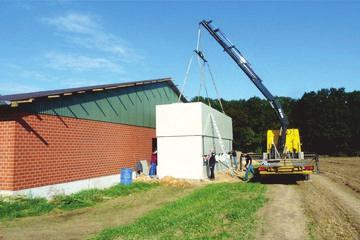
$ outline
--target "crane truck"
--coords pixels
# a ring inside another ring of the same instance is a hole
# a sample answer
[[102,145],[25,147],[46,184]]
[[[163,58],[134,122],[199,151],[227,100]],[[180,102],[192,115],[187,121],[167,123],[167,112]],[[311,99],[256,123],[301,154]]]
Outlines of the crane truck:
[[289,129],[288,126],[289,125],[287,117],[278,99],[272,95],[270,91],[266,88],[261,79],[254,71],[246,59],[238,49],[225,35],[221,30],[213,25],[211,21],[202,20],[199,24],[209,32],[209,33],[230,57],[234,60],[237,65],[241,69],[268,101],[279,119],[281,128],[278,130],[267,130],[267,151],[262,156],[262,164],[257,169],[257,173],[261,175],[297,174],[302,176],[307,180],[314,169],[314,164],[315,158],[311,159],[305,159],[304,154],[301,150],[301,145],[299,131],[298,129]]

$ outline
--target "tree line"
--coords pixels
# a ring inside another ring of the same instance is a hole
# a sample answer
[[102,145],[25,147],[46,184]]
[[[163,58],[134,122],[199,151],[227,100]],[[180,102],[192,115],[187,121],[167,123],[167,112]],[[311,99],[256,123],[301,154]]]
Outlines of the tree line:
[[[287,97],[278,97],[289,120],[289,128],[298,128],[300,132],[303,151],[331,155],[360,155],[360,91],[346,92],[344,88],[332,88],[304,93],[300,99],[295,99]],[[234,148],[246,152],[255,152],[260,153],[266,150],[266,131],[269,129],[280,129],[280,124],[273,109],[267,101],[257,97],[253,97],[247,100],[227,100],[221,99],[225,113],[233,119]],[[221,111],[220,105],[217,99],[212,99],[200,97],[195,97],[190,101],[201,101],[207,104],[210,103],[213,108]]]

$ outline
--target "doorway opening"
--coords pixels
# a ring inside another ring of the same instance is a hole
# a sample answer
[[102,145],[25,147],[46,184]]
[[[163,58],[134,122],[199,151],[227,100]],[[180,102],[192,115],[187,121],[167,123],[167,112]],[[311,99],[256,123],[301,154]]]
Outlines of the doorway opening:
[[157,151],[157,138],[152,138],[152,151],[153,153],[156,149]]

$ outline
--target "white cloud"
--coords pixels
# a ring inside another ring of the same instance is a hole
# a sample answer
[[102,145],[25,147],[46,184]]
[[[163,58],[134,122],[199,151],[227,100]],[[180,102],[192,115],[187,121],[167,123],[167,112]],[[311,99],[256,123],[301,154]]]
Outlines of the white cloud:
[[85,34],[93,34],[100,30],[100,26],[88,15],[70,13],[64,16],[57,17],[53,18],[42,18],[43,22],[56,27],[58,30],[67,32]]
[[6,71],[13,77],[25,79],[33,81],[34,80],[45,82],[51,81],[49,76],[46,75],[36,70],[24,68],[23,66],[12,64],[7,64],[6,66],[2,66],[8,69],[4,71]]
[[51,52],[53,53],[47,53],[45,57],[46,57],[49,66],[55,69],[70,70],[82,71],[97,70],[103,70],[115,72],[120,73],[122,72],[122,68],[117,64],[107,59],[103,58],[93,58],[79,55],[71,54],[57,53]]
[[0,86],[1,94],[4,95],[10,94],[23,93],[39,91],[43,90],[45,90],[40,87],[36,87],[31,84],[26,84],[11,82],[0,82]]
[[[125,75],[124,67],[128,63],[141,61],[143,58],[119,37],[107,31],[98,17],[90,14],[73,13],[69,13],[54,17],[42,18],[41,22],[49,26],[51,31],[56,34],[56,40],[62,44],[55,44],[64,48],[51,49],[45,50],[41,57],[36,56],[30,64],[0,64],[0,94],[6,94],[44,90],[49,88],[53,89],[59,88],[103,84]],[[14,83],[5,81],[5,79],[15,79]],[[58,70],[53,74],[54,70]]]
[[69,78],[65,79],[62,79],[61,83],[64,87],[69,88],[78,87],[89,86],[105,84],[112,83],[111,81],[107,80],[107,81],[102,79],[78,78]]
[[132,62],[141,60],[144,58],[136,53],[133,49],[129,47],[118,37],[113,34],[106,32],[97,17],[89,14],[69,13],[65,15],[52,18],[43,18],[42,22],[55,27],[57,31],[62,33],[66,40],[77,46],[109,54],[121,61],[126,62]]
[[25,78],[28,79],[34,79],[42,81],[48,81],[48,77],[41,73],[33,70],[21,70],[21,71],[17,73],[19,77]]

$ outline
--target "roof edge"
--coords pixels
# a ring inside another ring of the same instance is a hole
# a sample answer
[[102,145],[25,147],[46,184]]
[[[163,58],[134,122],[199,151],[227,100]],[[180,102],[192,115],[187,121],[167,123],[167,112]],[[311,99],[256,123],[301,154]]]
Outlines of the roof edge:
[[[174,92],[179,96],[180,96],[180,91],[169,76],[164,78],[154,79],[148,80],[128,82],[108,84],[96,85],[89,86],[83,87],[73,88],[54,90],[34,92],[14,94],[10,95],[0,95],[0,105],[12,105],[13,102],[31,102],[38,98],[42,98],[46,97],[50,98],[55,97],[61,97],[78,93],[92,92],[105,91],[120,88],[132,87],[134,86],[159,83],[164,82],[168,83]],[[187,102],[187,99],[183,96],[181,96],[181,100],[184,102]]]

